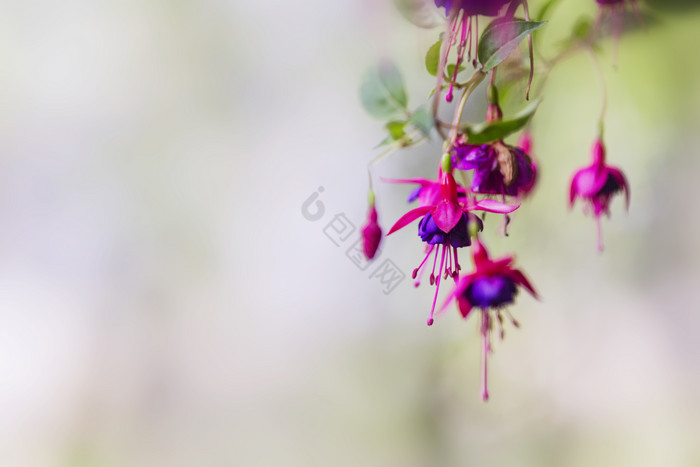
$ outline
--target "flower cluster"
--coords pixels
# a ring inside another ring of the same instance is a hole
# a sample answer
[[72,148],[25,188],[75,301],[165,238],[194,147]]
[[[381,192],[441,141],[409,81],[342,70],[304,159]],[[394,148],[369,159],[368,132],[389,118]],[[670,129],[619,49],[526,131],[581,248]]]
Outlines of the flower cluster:
[[[493,351],[493,330],[503,339],[504,316],[519,327],[508,309],[515,304],[521,288],[537,299],[535,289],[523,272],[515,267],[512,255],[491,260],[486,246],[485,213],[496,213],[505,216],[502,232],[506,235],[511,215],[537,189],[541,160],[534,157],[531,124],[538,107],[539,98],[514,116],[505,116],[499,101],[499,88],[515,89],[527,76],[527,92],[521,99],[528,100],[534,72],[532,33],[545,24],[530,18],[527,0],[434,0],[434,5],[445,14],[445,30],[426,56],[426,67],[437,79],[425,105],[411,110],[401,77],[394,65],[385,63],[367,76],[361,90],[363,105],[375,117],[387,119],[388,138],[381,144],[390,147],[377,160],[391,152],[432,140],[438,135],[443,141],[442,150],[437,154],[437,178],[381,179],[390,183],[414,185],[406,201],[418,204],[398,218],[385,235],[392,235],[417,221],[417,234],[423,249],[412,275],[416,288],[427,276],[434,291],[427,324],[434,325],[437,314],[456,304],[463,319],[477,313],[481,338],[482,398],[488,400],[487,369],[488,355]],[[606,150],[602,139],[607,101],[605,88],[598,136],[593,144],[591,164],[574,172],[570,183],[569,202],[571,206],[581,199],[585,210],[593,215],[598,226],[598,249],[602,250],[601,216],[610,214],[610,203],[617,193],[623,193],[629,206],[629,186],[623,171],[606,163]],[[603,39],[598,27],[593,27],[586,36],[568,44],[558,55],[548,60],[544,73],[549,73],[557,63],[579,51],[587,52],[593,57],[596,71],[600,72],[596,54],[596,42]],[[364,251],[368,259],[375,257],[382,237],[370,172],[370,199],[367,222],[362,231]],[[482,82],[488,78],[486,97],[487,108],[483,123],[463,122],[464,109]],[[619,15],[629,6],[637,7],[636,0],[586,0],[600,5],[598,18]],[[441,118],[440,106],[454,101],[456,95],[460,95],[449,122]],[[448,278],[452,285],[446,299],[439,305],[440,288]],[[472,266],[468,268],[460,259],[460,249],[470,252]],[[488,25],[479,33],[479,17],[487,17]],[[519,133],[517,143],[508,142]],[[520,46],[526,39],[528,47]],[[497,73],[503,67],[507,72]]]

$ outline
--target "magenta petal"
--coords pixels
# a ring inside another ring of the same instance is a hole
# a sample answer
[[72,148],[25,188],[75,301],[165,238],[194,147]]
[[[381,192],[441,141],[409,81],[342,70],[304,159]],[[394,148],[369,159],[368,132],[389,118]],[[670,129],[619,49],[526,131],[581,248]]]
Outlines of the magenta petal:
[[573,178],[571,190],[577,192],[575,193],[584,198],[591,198],[597,194],[602,189],[606,182],[608,177],[608,172],[605,167],[597,166],[594,165],[589,167],[579,170]]
[[468,275],[461,278],[454,288],[450,293],[438,311],[438,314],[442,314],[449,305],[454,299],[459,299],[464,293],[473,280],[473,275]]
[[387,236],[398,230],[402,228],[431,211],[434,208],[431,206],[424,206],[412,210],[403,215],[392,227],[387,234]]
[[440,202],[435,208],[432,213],[433,220],[439,229],[448,234],[458,223],[463,213],[461,206],[450,202]]
[[465,298],[461,296],[457,298],[458,307],[460,312],[460,313],[464,319],[466,319],[470,313],[472,309],[472,304]]
[[574,206],[577,195],[576,185],[577,187],[576,179],[578,175],[577,173],[573,178],[570,184],[570,188],[569,203],[570,207]]
[[513,280],[528,290],[535,298],[539,299],[538,295],[534,288],[524,274],[519,270],[515,269],[511,269],[507,274]]
[[479,210],[496,213],[500,213],[505,214],[510,213],[518,209],[520,205],[510,205],[506,204],[490,199],[484,199],[479,201],[478,201],[472,206],[464,209],[469,210]]
[[434,181],[423,178],[400,179],[390,179],[381,177],[381,181],[389,183],[412,183],[419,184],[423,186],[429,185],[435,183]]

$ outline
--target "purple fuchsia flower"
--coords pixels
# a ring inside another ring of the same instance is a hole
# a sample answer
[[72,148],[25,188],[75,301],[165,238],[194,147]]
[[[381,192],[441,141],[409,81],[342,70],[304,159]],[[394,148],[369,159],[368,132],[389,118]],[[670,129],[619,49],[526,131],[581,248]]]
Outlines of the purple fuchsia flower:
[[571,181],[569,201],[572,208],[577,198],[581,198],[585,203],[583,212],[592,211],[598,225],[598,250],[602,251],[603,247],[602,238],[601,218],[603,214],[610,216],[609,207],[612,197],[619,192],[624,191],[625,195],[626,208],[629,209],[629,187],[626,179],[622,171],[616,167],[605,165],[606,151],[603,143],[599,138],[594,144],[592,150],[592,165],[577,170]]
[[507,145],[502,140],[482,145],[475,145],[467,144],[464,137],[460,137],[453,149],[453,167],[462,170],[473,170],[471,189],[474,193],[507,196],[521,198],[530,192],[534,187],[536,180],[537,167],[528,154],[520,148]]
[[514,302],[519,287],[524,287],[533,297],[538,298],[536,291],[522,272],[512,267],[513,257],[506,257],[496,260],[491,260],[483,244],[477,238],[471,248],[475,270],[471,274],[463,276],[450,294],[441,308],[441,313],[455,299],[462,317],[466,319],[475,307],[479,310],[481,319],[480,330],[482,343],[481,356],[481,383],[482,397],[484,401],[488,400],[487,367],[488,354],[492,352],[492,342],[491,338],[494,322],[498,325],[500,339],[504,338],[503,321],[503,312],[507,314],[515,327],[519,327],[518,323],[504,307]]
[[[457,249],[471,244],[470,235],[470,211],[479,210],[498,213],[509,213],[515,211],[519,206],[512,206],[488,199],[477,201],[466,198],[460,201],[458,185],[450,172],[441,173],[440,194],[439,198],[429,205],[423,205],[406,213],[396,222],[387,235],[391,234],[420,218],[418,233],[422,241],[426,243],[427,247],[426,255],[421,263],[413,272],[414,279],[423,272],[431,255],[434,251],[434,258],[432,272],[430,278],[431,285],[436,285],[436,291],[427,325],[433,325],[433,319],[441,278],[446,279],[451,276],[456,282],[460,268]],[[435,274],[439,256],[440,265]]]
[[447,102],[451,102],[453,98],[454,83],[465,55],[468,50],[468,61],[471,57],[473,49],[475,55],[478,50],[478,15],[489,16],[497,16],[504,7],[513,0],[435,0],[436,6],[445,8],[447,19],[447,30],[438,70],[438,82],[437,89],[440,89],[451,49],[453,45],[457,45],[457,57],[453,75],[450,80],[449,92],[445,95]]

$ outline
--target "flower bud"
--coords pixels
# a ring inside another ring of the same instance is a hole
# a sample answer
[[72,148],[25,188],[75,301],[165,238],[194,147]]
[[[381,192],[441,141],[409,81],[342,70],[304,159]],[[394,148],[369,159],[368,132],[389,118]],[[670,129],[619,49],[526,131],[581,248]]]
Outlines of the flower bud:
[[382,236],[382,231],[378,223],[378,218],[377,211],[373,203],[372,205],[371,203],[367,222],[362,229],[363,249],[365,255],[367,259],[373,259],[379,247]]

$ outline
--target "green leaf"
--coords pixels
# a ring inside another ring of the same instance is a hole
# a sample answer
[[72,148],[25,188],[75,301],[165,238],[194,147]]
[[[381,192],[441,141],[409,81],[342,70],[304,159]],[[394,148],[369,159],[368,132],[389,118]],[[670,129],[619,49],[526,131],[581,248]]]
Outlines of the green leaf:
[[484,144],[502,139],[509,135],[518,131],[523,128],[534,114],[542,99],[538,99],[527,106],[527,107],[510,119],[497,121],[490,123],[483,123],[466,128],[466,132],[468,136],[468,142],[471,144]]
[[518,46],[521,41],[529,34],[543,26],[545,22],[526,21],[519,19],[504,21],[494,21],[488,26],[482,35],[479,43],[478,54],[479,61],[482,63],[482,71],[487,72],[494,68],[507,58]]
[[429,29],[444,24],[444,16],[443,18],[430,0],[394,0],[395,5],[404,18],[413,24],[419,27]]
[[417,128],[428,138],[434,126],[434,121],[433,117],[431,113],[426,106],[419,106],[413,113],[407,122],[413,125]]
[[391,61],[383,62],[367,71],[363,79],[360,89],[360,98],[363,106],[368,113],[374,117],[380,119],[390,119],[406,113],[408,100],[401,75],[395,65]]
[[405,136],[405,127],[407,123],[406,121],[390,121],[385,126],[389,133],[390,137],[394,140],[398,140],[404,136]]
[[[450,79],[450,81],[453,75],[454,77],[455,66],[457,65],[453,64],[449,64],[446,68],[447,68],[446,71],[447,75]],[[465,68],[464,66],[460,65],[458,69],[458,73],[464,70]]]
[[430,75],[437,76],[438,71],[440,58],[440,54],[442,43],[442,39],[433,44],[430,48],[427,53],[425,59],[425,65],[427,70]]

